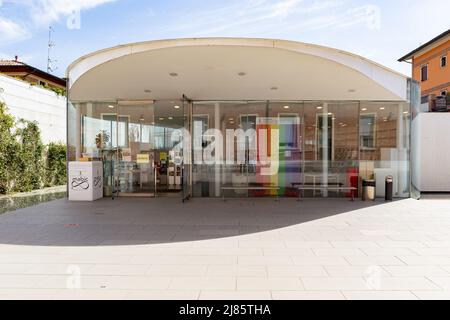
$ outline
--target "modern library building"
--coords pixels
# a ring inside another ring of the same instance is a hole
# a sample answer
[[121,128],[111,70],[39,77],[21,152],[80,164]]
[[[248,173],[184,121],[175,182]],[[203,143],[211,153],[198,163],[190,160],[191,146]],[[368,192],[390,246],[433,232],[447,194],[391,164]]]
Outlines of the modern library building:
[[386,176],[393,180],[393,196],[397,198],[411,197],[412,191],[410,156],[410,131],[414,108],[419,102],[418,84],[405,76],[359,56],[331,48],[283,40],[230,38],[202,38],[153,41],[119,46],[89,54],[72,63],[68,69],[68,160],[74,162],[98,161],[103,164],[103,196],[179,197],[184,200],[193,197],[284,197],[349,198],[361,193],[363,180],[375,182],[376,197],[384,197]]

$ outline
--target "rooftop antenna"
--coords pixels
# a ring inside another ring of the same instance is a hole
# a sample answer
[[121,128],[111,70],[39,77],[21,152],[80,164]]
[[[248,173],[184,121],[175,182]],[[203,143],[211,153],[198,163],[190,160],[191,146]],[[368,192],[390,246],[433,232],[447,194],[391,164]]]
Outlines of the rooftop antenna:
[[48,51],[47,66],[47,71],[48,73],[52,73],[57,70],[57,68],[53,69],[52,64],[55,62],[57,62],[57,60],[53,60],[51,57],[51,52],[54,47],[55,47],[55,43],[52,40],[52,33],[55,32],[51,25],[50,27],[49,25],[48,47]]

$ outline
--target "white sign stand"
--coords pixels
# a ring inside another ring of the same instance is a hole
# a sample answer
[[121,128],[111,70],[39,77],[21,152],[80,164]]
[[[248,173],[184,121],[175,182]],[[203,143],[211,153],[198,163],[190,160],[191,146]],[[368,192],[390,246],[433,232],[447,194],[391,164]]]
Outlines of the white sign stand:
[[103,197],[103,163],[99,161],[93,162],[69,162],[69,173],[68,175],[69,179],[69,201],[94,201]]

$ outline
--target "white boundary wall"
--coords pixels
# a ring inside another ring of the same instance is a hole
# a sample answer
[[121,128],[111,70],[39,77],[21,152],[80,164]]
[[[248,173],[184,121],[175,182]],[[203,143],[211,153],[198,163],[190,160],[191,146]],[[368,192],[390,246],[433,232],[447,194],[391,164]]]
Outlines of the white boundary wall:
[[413,120],[412,127],[412,141],[413,147],[412,160],[413,166],[412,168],[415,172],[415,186],[422,192],[450,192],[450,113],[421,113]]
[[9,113],[13,115],[16,119],[22,118],[31,121],[37,121],[40,129],[43,143],[47,144],[51,142],[66,142],[66,98],[58,95],[52,91],[31,85],[27,83],[4,75],[0,75],[0,101],[5,102]]

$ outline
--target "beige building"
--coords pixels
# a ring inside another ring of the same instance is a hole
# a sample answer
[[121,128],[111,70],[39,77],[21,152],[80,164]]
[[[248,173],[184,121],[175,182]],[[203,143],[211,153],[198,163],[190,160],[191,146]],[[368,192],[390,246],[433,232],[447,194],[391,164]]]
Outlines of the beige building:
[[51,89],[58,89],[65,90],[66,86],[66,80],[53,75],[31,66],[23,62],[19,61],[18,57],[16,56],[15,60],[0,60],[0,74],[4,74],[11,77],[17,78],[24,81],[34,85],[37,85]]

